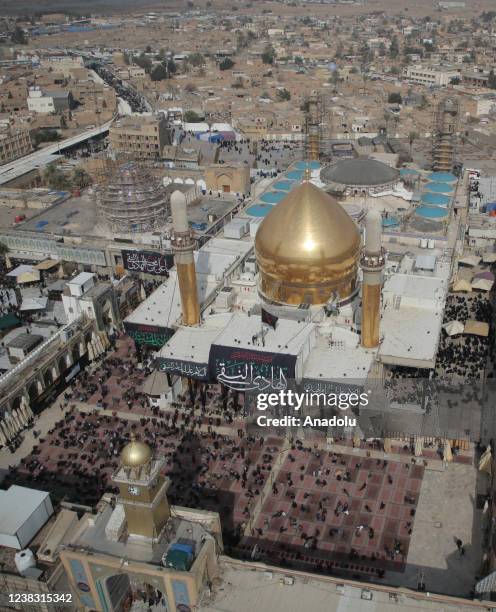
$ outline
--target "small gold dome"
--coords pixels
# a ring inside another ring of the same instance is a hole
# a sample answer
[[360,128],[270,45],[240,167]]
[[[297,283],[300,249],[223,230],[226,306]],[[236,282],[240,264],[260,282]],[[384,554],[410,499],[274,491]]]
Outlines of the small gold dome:
[[360,248],[360,233],[352,219],[333,197],[306,180],[293,190],[270,211],[261,224],[255,238],[255,251],[260,273],[260,290],[264,297],[271,301],[293,305],[304,303],[325,304],[336,291],[341,301],[350,296],[355,288]]
[[152,457],[152,450],[147,444],[136,440],[135,434],[131,434],[131,440],[123,449],[121,453],[121,462],[123,466],[130,467],[140,467],[148,464]]

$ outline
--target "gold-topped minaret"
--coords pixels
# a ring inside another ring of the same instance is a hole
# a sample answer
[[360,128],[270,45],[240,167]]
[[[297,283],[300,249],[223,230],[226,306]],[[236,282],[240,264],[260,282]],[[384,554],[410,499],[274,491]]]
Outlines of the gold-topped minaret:
[[195,241],[192,231],[189,227],[187,219],[186,199],[183,193],[178,190],[171,194],[171,210],[173,225],[173,235],[171,241],[174,253],[175,264],[178,277],[182,309],[182,325],[193,326],[200,324],[200,307],[197,292],[197,284],[194,254]]
[[111,479],[119,486],[120,493],[118,500],[124,509],[129,537],[134,537],[153,545],[159,538],[165,526],[170,515],[167,493],[169,481],[160,473],[165,462],[165,457],[154,457],[151,449],[147,444],[136,439],[135,435],[131,433],[130,442],[121,450],[120,465]]
[[366,348],[376,348],[379,344],[380,338],[379,334],[381,298],[382,277],[385,261],[383,248],[381,244],[382,222],[382,215],[377,210],[370,210],[366,217],[366,230],[365,245],[360,263],[363,272],[362,293],[362,307],[361,340],[362,346]]

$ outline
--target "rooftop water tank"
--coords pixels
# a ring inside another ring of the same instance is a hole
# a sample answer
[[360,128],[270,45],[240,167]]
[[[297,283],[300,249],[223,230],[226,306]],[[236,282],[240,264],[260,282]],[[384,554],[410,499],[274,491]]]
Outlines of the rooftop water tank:
[[19,573],[24,576],[26,571],[30,568],[36,567],[36,561],[35,557],[33,553],[30,549],[24,549],[16,553],[14,558],[16,567]]

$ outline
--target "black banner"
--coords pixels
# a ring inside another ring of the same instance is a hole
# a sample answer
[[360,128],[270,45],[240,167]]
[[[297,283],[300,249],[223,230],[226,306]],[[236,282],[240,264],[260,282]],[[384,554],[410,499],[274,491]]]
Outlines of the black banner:
[[160,357],[155,360],[155,369],[164,372],[197,380],[206,381],[208,380],[208,364],[197,363],[178,359],[173,359]]
[[245,392],[264,391],[269,392],[288,389],[288,380],[295,378],[296,355],[277,354],[241,348],[212,345],[209,357],[209,368],[210,378],[232,389]]
[[173,254],[162,254],[157,252],[139,251],[122,250],[123,262],[124,269],[133,272],[140,272],[153,275],[162,276],[168,276],[167,272],[174,264]]
[[278,317],[270,313],[264,309],[262,308],[261,312],[261,316],[262,322],[270,326],[275,330],[277,325]]
[[173,330],[166,327],[151,325],[145,325],[141,324],[124,322],[124,327],[127,334],[129,336],[140,346],[144,345],[156,347],[162,347],[172,336],[174,332]]

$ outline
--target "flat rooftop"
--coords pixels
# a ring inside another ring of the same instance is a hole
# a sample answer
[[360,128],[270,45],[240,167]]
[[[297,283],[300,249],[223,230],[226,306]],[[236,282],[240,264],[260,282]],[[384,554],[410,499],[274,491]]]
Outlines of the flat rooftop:
[[[359,336],[348,330],[336,329],[332,336],[333,344],[329,346],[317,346],[311,352],[305,364],[304,373],[304,379],[320,380],[319,379],[341,382],[364,381],[367,377],[375,357],[376,351],[361,347]],[[355,339],[358,344],[350,344],[351,339]],[[342,337],[348,335],[353,337],[346,340]]]
[[[54,234],[60,236],[82,236],[93,240],[97,238],[111,240],[113,236],[104,222],[99,212],[97,199],[94,193],[86,191],[79,197],[69,197],[63,201],[61,195],[56,205],[40,210],[23,209],[19,206],[14,209],[0,206],[0,227],[5,229],[35,232],[39,234]],[[206,232],[221,218],[228,214],[237,204],[235,199],[213,198],[207,196],[188,206],[188,217],[189,221],[198,225],[206,225],[201,229],[194,229],[200,235]],[[136,243],[146,243],[141,234],[129,234],[131,239],[136,239]],[[26,215],[26,220],[14,225],[15,216],[22,214]],[[208,221],[211,214],[215,215],[213,221]],[[41,221],[45,222],[41,229],[38,225]],[[151,237],[153,232],[143,234]],[[168,227],[165,223],[164,230]]]
[[196,541],[195,558],[198,554],[202,545],[202,538],[205,534],[205,529],[201,524],[170,516],[161,538],[153,548],[145,545],[137,539],[129,538],[125,541],[111,541],[106,536],[105,530],[114,509],[107,503],[102,512],[97,515],[93,525],[88,524],[86,528],[76,539],[76,546],[88,546],[94,551],[133,561],[161,565],[162,557],[169,547],[173,543],[179,538],[185,538]]
[[261,319],[257,316],[250,316],[243,314],[235,314],[215,341],[216,345],[268,352],[299,355],[305,345],[309,345],[316,326],[312,323],[302,322],[279,318],[275,330],[268,326],[264,335],[264,346],[260,339],[253,344],[253,338],[261,333]]
[[50,495],[48,492],[28,488],[16,485],[12,485],[7,491],[0,490],[0,533],[14,535],[18,532],[35,511]]
[[[231,610],[238,612],[250,612],[254,610],[270,610],[274,612],[286,612],[294,609],[294,602],[298,601],[302,608],[319,612],[396,612],[400,609],[409,612],[431,611],[436,612],[440,610],[456,612],[478,609],[470,606],[465,607],[463,601],[456,600],[451,603],[439,600],[431,595],[405,591],[392,597],[388,589],[376,589],[371,585],[370,589],[361,584],[308,574],[295,574],[289,570],[284,570],[259,563],[242,564],[221,558],[220,567],[223,581],[214,588],[211,595],[203,598],[199,606],[200,612],[217,612]],[[294,584],[284,584],[285,577],[294,579]],[[370,600],[364,597],[364,591],[370,594]]]
[[210,351],[211,346],[232,317],[231,313],[206,317],[204,324],[200,327],[181,327],[161,349],[159,353],[159,357],[175,360],[179,360],[189,362],[194,362],[198,364],[208,364]]
[[429,277],[412,274],[394,274],[385,281],[383,292],[383,306],[381,324],[381,342],[378,355],[381,361],[388,364],[430,368],[434,367],[443,318],[443,313],[447,292],[447,282],[444,278]]

